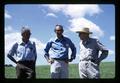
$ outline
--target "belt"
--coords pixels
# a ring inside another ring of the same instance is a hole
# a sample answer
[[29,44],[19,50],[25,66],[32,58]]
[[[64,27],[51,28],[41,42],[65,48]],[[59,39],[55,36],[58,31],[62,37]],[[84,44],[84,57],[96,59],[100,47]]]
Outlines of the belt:
[[85,59],[87,60],[84,59],[79,61],[88,61],[95,62],[95,60],[91,59]]
[[25,60],[23,61],[18,61],[18,63],[32,63],[36,61],[31,60]]
[[[17,66],[22,67],[24,67],[27,68],[25,67],[33,69],[35,68],[35,61],[31,60],[27,60],[23,61],[18,61]],[[19,64],[20,64],[20,65],[19,66]]]
[[65,59],[55,58],[51,58],[54,60],[66,61],[69,59]]

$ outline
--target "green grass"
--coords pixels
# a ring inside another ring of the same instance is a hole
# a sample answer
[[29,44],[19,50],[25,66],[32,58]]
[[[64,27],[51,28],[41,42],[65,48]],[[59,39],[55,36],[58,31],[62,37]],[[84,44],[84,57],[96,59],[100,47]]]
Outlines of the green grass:
[[101,78],[115,78],[115,63],[113,62],[104,62],[106,63],[102,63],[100,66],[100,70]]
[[5,67],[5,78],[16,78],[16,71],[14,67]]
[[[100,68],[100,70],[101,78],[114,78],[115,76],[115,63],[113,62],[103,62],[105,63],[101,63]],[[45,78],[50,78],[50,66],[46,65],[44,66],[37,66],[36,69],[36,75],[37,79],[42,78],[42,79]],[[79,64],[70,64],[69,67],[69,78],[79,78],[78,65]],[[16,72],[14,67],[5,67],[5,78],[16,78]]]

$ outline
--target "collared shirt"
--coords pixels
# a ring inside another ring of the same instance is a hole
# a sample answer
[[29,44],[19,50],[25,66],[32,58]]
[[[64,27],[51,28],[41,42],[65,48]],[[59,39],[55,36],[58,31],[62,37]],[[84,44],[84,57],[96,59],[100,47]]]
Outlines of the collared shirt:
[[76,55],[76,49],[74,45],[70,39],[66,37],[63,36],[61,39],[56,38],[49,41],[46,46],[44,50],[45,51],[45,55],[46,55],[51,58],[67,59],[68,59],[68,51],[70,47],[72,52],[71,54],[71,58],[75,59]]
[[[92,38],[90,38],[86,41],[81,41],[80,44],[80,60],[91,60],[91,59],[95,60],[99,59],[99,51],[103,51],[108,49],[96,39]],[[103,54],[102,56],[104,56]]]
[[15,43],[11,49],[8,54],[10,56],[14,56],[15,53],[16,55],[16,59],[15,57],[16,61],[21,61],[30,60],[34,60],[32,61],[36,60],[37,56],[36,49],[35,42],[28,41],[30,42],[26,43],[23,42],[19,43]]

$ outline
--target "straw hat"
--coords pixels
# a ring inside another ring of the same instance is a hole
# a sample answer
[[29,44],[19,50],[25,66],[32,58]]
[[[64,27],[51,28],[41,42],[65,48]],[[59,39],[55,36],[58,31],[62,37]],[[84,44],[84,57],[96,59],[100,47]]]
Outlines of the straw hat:
[[84,33],[91,34],[93,33],[88,30],[90,29],[85,27],[77,31],[75,32],[77,33]]

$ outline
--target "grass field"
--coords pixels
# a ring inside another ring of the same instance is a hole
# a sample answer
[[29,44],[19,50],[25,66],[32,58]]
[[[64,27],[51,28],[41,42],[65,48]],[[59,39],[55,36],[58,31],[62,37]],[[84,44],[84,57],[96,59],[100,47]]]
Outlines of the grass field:
[[[114,78],[115,76],[115,63],[113,62],[104,62],[100,64],[100,70],[101,78]],[[37,79],[39,79],[50,78],[50,69],[49,71],[50,66],[46,65],[44,66],[37,66],[36,69],[36,75]],[[79,78],[78,68],[78,64],[70,64],[69,67],[69,78]],[[14,67],[5,67],[5,78],[16,78],[16,73],[14,72],[16,72]]]

